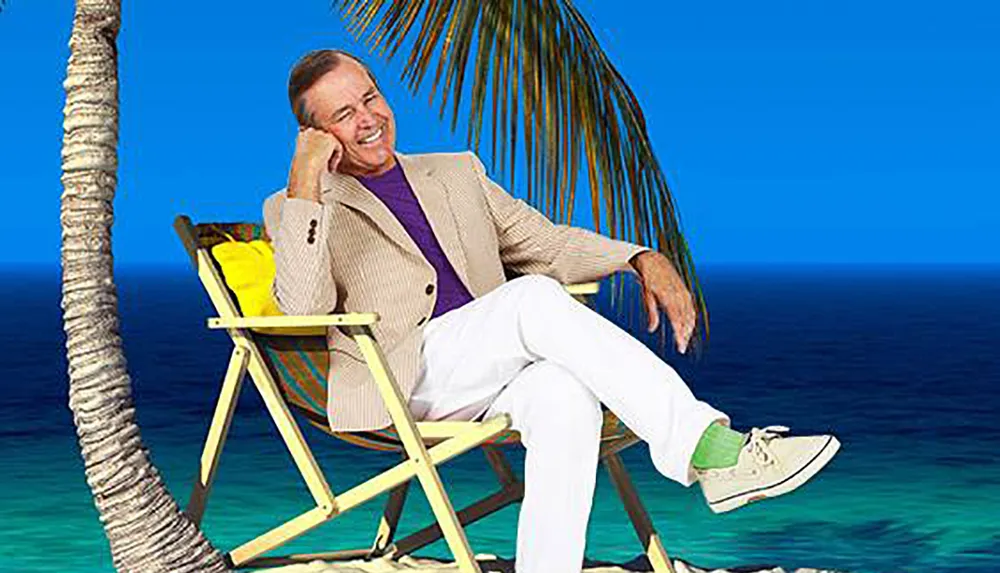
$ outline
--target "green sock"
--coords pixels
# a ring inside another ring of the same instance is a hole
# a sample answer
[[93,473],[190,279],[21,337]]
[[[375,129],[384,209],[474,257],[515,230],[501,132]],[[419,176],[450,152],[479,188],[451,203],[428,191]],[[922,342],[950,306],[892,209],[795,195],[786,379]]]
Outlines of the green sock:
[[745,435],[729,428],[718,422],[714,422],[706,430],[700,439],[692,458],[692,465],[698,469],[715,469],[733,466],[737,463],[740,450],[745,442]]

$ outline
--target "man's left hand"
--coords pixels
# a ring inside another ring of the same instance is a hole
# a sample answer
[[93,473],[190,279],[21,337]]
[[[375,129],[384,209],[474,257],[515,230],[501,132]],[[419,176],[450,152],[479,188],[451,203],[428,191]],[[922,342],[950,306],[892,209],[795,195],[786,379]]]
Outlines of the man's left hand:
[[681,278],[667,257],[657,251],[645,251],[635,256],[629,261],[638,273],[643,291],[643,299],[648,313],[649,321],[648,332],[652,332],[659,326],[659,308],[663,307],[672,325],[676,343],[679,351],[684,354],[696,323],[696,316],[693,299]]

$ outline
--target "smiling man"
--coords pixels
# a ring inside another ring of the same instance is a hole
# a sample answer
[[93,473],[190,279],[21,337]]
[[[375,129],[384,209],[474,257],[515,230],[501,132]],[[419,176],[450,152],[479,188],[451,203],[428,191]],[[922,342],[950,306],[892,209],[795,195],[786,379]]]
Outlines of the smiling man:
[[[373,328],[411,411],[418,420],[473,420],[508,412],[525,445],[525,492],[519,517],[516,568],[519,573],[573,573],[581,570],[598,461],[603,403],[648,444],[653,465],[663,476],[689,487],[697,480],[712,511],[721,512],[792,491],[815,475],[836,453],[840,444],[833,435],[785,437],[783,427],[754,428],[745,435],[731,429],[728,415],[695,397],[674,369],[625,331],[570,296],[561,285],[598,280],[615,272],[632,272],[640,280],[652,331],[663,308],[672,324],[678,349],[684,352],[695,325],[693,299],[667,257],[645,247],[611,239],[585,229],[557,225],[489,179],[480,160],[471,152],[409,155],[395,152],[396,124],[371,72],[358,59],[339,51],[323,50],[307,54],[291,71],[288,96],[300,127],[287,188],[267,198],[264,209],[266,229],[273,241],[277,272],[273,289],[280,308],[289,315],[376,311],[382,318]],[[327,413],[333,430],[352,431],[386,427],[392,422],[358,348],[339,328],[328,329],[330,360]],[[504,269],[522,275],[507,282]]]

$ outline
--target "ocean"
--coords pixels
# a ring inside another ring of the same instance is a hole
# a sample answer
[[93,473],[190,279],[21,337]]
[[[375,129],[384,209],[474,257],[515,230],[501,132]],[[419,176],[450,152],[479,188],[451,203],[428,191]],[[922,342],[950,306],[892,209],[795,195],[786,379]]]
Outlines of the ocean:
[[[711,317],[711,340],[699,362],[668,349],[664,355],[698,395],[730,415],[737,430],[776,424],[789,426],[793,434],[834,432],[844,444],[839,455],[814,479],[793,493],[717,516],[707,508],[697,487],[683,488],[654,471],[644,443],[627,450],[623,457],[670,555],[706,567],[766,564],[863,572],[1000,570],[1000,310],[1000,267],[934,266],[705,266],[699,270]],[[7,268],[0,289],[7,320],[0,334],[0,436],[0,505],[4,531],[0,547],[0,570],[7,572],[111,572],[107,544],[87,487],[69,410],[57,268]],[[186,505],[213,405],[231,349],[227,335],[204,327],[212,309],[188,267],[121,268],[117,271],[124,341],[144,441],[175,498]],[[310,499],[251,384],[244,389],[203,525],[216,547],[227,549],[308,508]],[[587,558],[625,562],[642,552],[604,469],[600,469],[588,538]],[[395,455],[358,449],[303,427],[335,491],[342,491],[395,461]],[[287,546],[293,552],[369,547],[384,497],[350,512]],[[496,483],[481,454],[472,451],[445,465],[441,474],[457,507],[493,490]],[[473,550],[513,558],[518,505],[467,528]],[[404,534],[430,522],[430,509],[418,487],[412,487],[401,527]],[[447,547],[440,541],[418,554],[447,559]],[[511,459],[520,470],[524,450],[510,448]],[[610,318],[606,288],[597,309]],[[634,334],[655,348],[656,342],[639,328]]]

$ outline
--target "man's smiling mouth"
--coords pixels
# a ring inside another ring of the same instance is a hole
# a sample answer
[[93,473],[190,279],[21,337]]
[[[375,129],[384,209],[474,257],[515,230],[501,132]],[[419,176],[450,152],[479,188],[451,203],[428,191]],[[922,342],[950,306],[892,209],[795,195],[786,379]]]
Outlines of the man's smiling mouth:
[[375,132],[368,136],[364,138],[359,139],[358,142],[363,145],[367,145],[375,142],[381,138],[384,132],[384,127],[379,127]]

